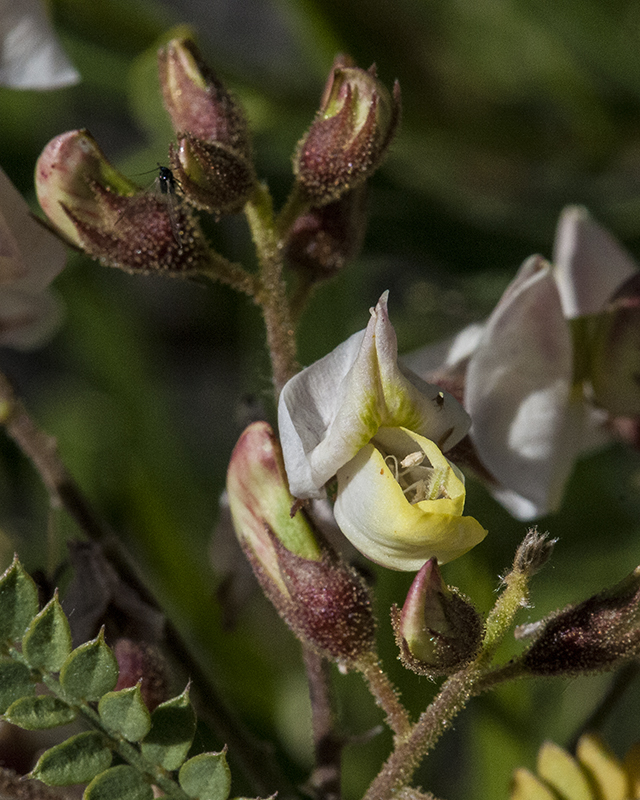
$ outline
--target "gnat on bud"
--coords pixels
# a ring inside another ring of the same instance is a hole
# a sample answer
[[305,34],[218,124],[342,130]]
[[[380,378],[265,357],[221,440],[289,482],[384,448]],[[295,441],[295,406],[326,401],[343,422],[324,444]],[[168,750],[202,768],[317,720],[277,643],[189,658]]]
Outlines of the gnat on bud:
[[53,226],[66,239],[106,265],[120,268],[130,272],[165,272],[171,274],[188,274],[197,272],[207,258],[205,246],[195,222],[182,202],[171,206],[167,194],[143,192],[111,166],[91,135],[84,129],[58,135],[45,147],[36,165],[36,189],[39,202]]
[[242,109],[226,90],[213,71],[203,60],[195,44],[190,39],[174,39],[158,52],[159,77],[165,106],[178,139],[177,147],[172,147],[170,156],[172,168],[188,202],[198,208],[214,214],[232,213],[240,211],[254,189],[256,179],[252,161],[248,124]]
[[265,593],[296,636],[321,653],[347,666],[352,665],[372,650],[375,625],[367,589],[359,575],[339,560],[311,525],[303,511],[299,510],[292,517],[290,512],[295,501],[289,492],[280,446],[270,426],[263,422],[255,422],[245,430],[234,449],[228,470],[227,487],[230,508],[237,536]]
[[400,117],[400,88],[396,81],[392,95],[377,78],[375,67],[365,70],[355,67],[349,59],[338,56],[326,85],[318,115],[305,137],[299,143],[294,160],[294,170],[299,184],[311,205],[318,206],[335,201],[347,192],[361,185],[379,166],[397,129]]
[[418,572],[412,584],[401,613],[396,605],[392,609],[392,622],[400,652],[400,658],[404,665],[416,673],[432,677],[451,674],[465,665],[478,654],[482,640],[484,628],[483,621],[474,607],[453,589],[447,587],[442,578],[436,559],[432,557]]
[[636,655],[640,647],[640,566],[620,583],[574,606],[570,606],[542,621],[536,625],[537,637],[522,658],[522,662],[531,674],[550,675],[566,675],[607,670]]

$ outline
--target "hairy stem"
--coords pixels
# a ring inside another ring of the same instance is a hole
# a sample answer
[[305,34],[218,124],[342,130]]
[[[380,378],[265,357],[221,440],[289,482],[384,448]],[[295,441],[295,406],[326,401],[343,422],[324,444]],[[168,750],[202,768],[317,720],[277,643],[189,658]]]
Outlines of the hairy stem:
[[411,724],[407,710],[400,701],[398,692],[391,682],[381,665],[376,654],[372,654],[370,658],[363,661],[359,667],[377,704],[382,708],[386,715],[387,723],[398,739],[402,739],[408,735],[411,729]]
[[267,342],[272,363],[274,388],[277,396],[287,380],[297,372],[295,332],[291,319],[283,272],[282,250],[276,234],[272,203],[268,190],[264,185],[258,185],[251,200],[245,205],[245,213],[248,220],[260,265],[261,288],[255,299],[262,308],[267,336]]
[[209,264],[199,270],[200,274],[225,284],[235,290],[253,298],[258,294],[260,287],[259,282],[256,277],[248,272],[239,264],[230,261],[218,253],[210,252]]
[[312,729],[315,759],[315,765],[310,781],[316,800],[341,800],[341,758],[344,741],[335,728],[335,716],[330,682],[329,663],[308,647],[303,646],[303,654],[309,689],[312,717]]

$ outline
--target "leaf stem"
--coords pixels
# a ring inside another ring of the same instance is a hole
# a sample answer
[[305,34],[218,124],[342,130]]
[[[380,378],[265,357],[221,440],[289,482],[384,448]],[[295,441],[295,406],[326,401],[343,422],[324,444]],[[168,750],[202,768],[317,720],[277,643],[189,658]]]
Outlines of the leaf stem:
[[303,657],[308,682],[312,716],[312,729],[315,758],[315,766],[309,782],[313,789],[316,800],[341,800],[341,759],[344,743],[343,738],[336,732],[333,694],[331,690],[329,666],[328,662],[309,648],[303,645]]

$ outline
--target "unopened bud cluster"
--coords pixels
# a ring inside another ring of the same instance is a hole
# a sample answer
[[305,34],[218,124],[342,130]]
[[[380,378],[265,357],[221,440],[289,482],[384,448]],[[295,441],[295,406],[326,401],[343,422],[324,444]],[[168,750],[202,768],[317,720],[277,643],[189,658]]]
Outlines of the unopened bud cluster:
[[231,96],[212,70],[203,60],[194,43],[187,39],[175,39],[159,52],[159,73],[165,106],[177,136],[177,145],[171,147],[170,155],[172,169],[188,202],[198,208],[217,215],[240,211],[252,192],[256,181],[252,160],[248,123],[240,106]]

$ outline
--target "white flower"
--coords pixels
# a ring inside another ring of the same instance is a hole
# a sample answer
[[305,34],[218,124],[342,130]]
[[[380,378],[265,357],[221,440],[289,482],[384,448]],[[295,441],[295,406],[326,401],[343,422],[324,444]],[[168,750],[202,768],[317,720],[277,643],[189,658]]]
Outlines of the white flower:
[[578,372],[579,352],[585,345],[571,320],[598,313],[620,284],[636,271],[632,260],[609,234],[580,207],[568,207],[561,215],[556,234],[553,266],[537,255],[526,260],[484,325],[476,325],[461,332],[447,347],[428,348],[406,359],[408,364],[425,377],[437,376],[446,384],[463,386],[463,405],[472,418],[471,438],[480,460],[496,481],[489,486],[498,500],[518,519],[528,520],[557,509],[576,457],[607,439],[602,426],[604,414],[590,403],[587,375]]
[[299,373],[284,386],[279,403],[279,428],[287,475],[292,495],[302,498],[324,497],[325,483],[337,474],[338,488],[334,514],[343,533],[365,556],[385,566],[401,570],[417,570],[432,556],[444,563],[465,553],[487,534],[475,519],[462,516],[465,494],[463,476],[441,453],[463,439],[469,427],[469,417],[453,396],[398,366],[396,336],[387,314],[387,292],[372,311],[367,329],[354,335],[321,360]]
[[42,343],[54,330],[60,318],[60,304],[47,288],[56,275],[63,269],[66,261],[66,247],[52,234],[32,217],[27,204],[4,172],[0,168],[0,346],[8,346],[20,349],[28,349]]
[[0,0],[0,85],[18,89],[53,89],[77,83],[81,78],[68,59],[58,42],[41,0]]

